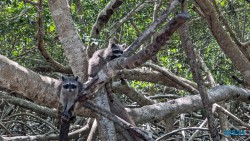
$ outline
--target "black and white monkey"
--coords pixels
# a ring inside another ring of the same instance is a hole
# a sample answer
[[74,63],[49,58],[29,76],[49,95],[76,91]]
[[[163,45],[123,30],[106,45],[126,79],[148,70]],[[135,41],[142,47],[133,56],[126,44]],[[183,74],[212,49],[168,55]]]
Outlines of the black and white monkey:
[[72,111],[74,110],[75,103],[79,93],[82,91],[83,87],[83,85],[78,81],[78,77],[70,76],[62,76],[61,79],[62,81],[59,87],[59,94],[60,102],[62,105],[62,117],[64,120],[68,120],[70,119],[72,115]]
[[112,60],[121,56],[122,55],[125,48],[125,44],[119,44],[109,43],[109,46],[107,48],[101,49],[96,51],[89,60],[88,70],[88,74],[90,78],[94,77],[102,68],[106,63]]

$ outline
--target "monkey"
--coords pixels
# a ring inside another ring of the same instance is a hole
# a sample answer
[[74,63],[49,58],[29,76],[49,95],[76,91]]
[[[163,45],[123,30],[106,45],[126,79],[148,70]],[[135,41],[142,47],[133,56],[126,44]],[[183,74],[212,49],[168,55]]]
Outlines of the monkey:
[[108,47],[104,49],[97,50],[92,56],[89,60],[88,70],[88,74],[89,78],[91,78],[95,76],[106,63],[116,58],[120,57],[123,53],[125,45],[126,44],[118,44],[110,43]]
[[62,81],[60,86],[59,87],[59,96],[60,102],[62,105],[62,117],[63,119],[69,121],[72,116],[72,112],[74,109],[75,103],[79,93],[82,91],[83,87],[83,85],[78,80],[78,76],[74,77],[75,76],[62,76],[61,79]]

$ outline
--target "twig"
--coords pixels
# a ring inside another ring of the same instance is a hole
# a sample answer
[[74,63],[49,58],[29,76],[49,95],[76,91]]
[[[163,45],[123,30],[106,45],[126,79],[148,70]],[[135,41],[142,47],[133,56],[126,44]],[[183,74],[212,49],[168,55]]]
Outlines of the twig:
[[109,34],[109,36],[112,36],[123,23],[128,20],[136,13],[145,7],[147,3],[143,3],[145,2],[143,1],[137,4],[136,5],[132,10],[125,15],[122,19],[117,22],[116,23],[114,26],[113,25]]
[[199,91],[190,85],[184,82],[179,79],[178,78],[178,77],[173,74],[166,69],[164,68],[151,63],[145,63],[144,66],[149,67],[159,72],[168,77],[168,78],[176,83],[181,86],[192,94],[198,94],[199,92]]
[[162,24],[168,16],[173,9],[177,6],[179,2],[178,0],[174,0],[166,9],[157,20],[152,23],[142,34],[142,35],[135,40],[124,52],[123,56],[126,57],[130,55],[132,53],[147,39],[156,32],[156,28]]
[[236,121],[243,126],[248,127],[246,128],[250,129],[250,125],[244,122],[240,119],[231,113],[227,110],[221,106],[215,103],[214,105],[216,106],[216,110],[217,109],[230,117]]
[[33,114],[27,113],[19,113],[11,115],[5,118],[8,119],[9,119],[13,117],[27,115],[25,116],[30,116],[35,118],[38,119],[46,124],[57,132],[59,132],[57,128],[53,125],[47,121]]
[[82,105],[85,107],[90,109],[107,118],[113,121],[113,122],[126,129],[132,134],[147,141],[153,141],[153,139],[148,137],[147,134],[142,131],[137,127],[136,127],[122,119],[109,111],[97,105],[92,102],[88,101],[87,101]]
[[[175,130],[170,132],[171,133],[168,133],[157,139],[154,141],[159,141],[164,139],[168,137],[173,134],[177,133],[184,130],[197,130],[208,131],[208,128],[193,127],[187,127],[189,128],[184,128]],[[224,136],[231,141],[233,141],[232,138],[228,137],[223,134],[220,133],[220,135]]]
[[[96,38],[98,38],[102,29],[108,22],[111,17],[116,9],[122,4],[124,0],[111,0],[100,13],[99,13],[95,23],[92,28],[91,31],[90,35],[91,39]],[[88,59],[89,57],[90,59],[92,55],[96,49],[95,45],[91,40],[87,48]]]

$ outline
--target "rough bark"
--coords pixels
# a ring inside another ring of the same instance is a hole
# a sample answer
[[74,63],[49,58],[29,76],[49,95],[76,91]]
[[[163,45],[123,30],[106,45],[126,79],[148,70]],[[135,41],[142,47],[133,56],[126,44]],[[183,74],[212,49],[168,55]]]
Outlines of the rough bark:
[[[164,117],[169,116],[175,114],[185,113],[203,108],[203,103],[202,105],[201,99],[199,95],[194,95],[192,96],[188,96],[181,98],[180,98],[163,103],[159,103],[151,105],[144,106],[140,108],[134,108],[132,109],[126,108],[128,112],[136,123],[143,123],[148,122],[159,121],[163,119]],[[209,101],[212,105],[212,103],[216,103],[221,101],[232,100],[239,101],[250,102],[250,91],[234,86],[219,86],[211,88],[208,92]]]
[[83,82],[87,80],[87,67],[88,63],[87,60],[86,49],[79,36],[74,24],[72,17],[71,18],[70,8],[66,0],[50,0],[48,1],[50,10],[55,23],[60,42],[62,43],[62,47],[66,56],[69,60],[69,64],[72,70],[74,75],[79,76],[79,77],[82,83]]
[[[57,104],[59,103],[59,100],[57,96],[57,88],[59,84],[59,81],[55,79],[48,77],[40,75],[22,66],[15,62],[10,60],[4,56],[0,55],[0,85],[5,88],[16,92],[32,100],[37,104],[50,107],[57,108]],[[88,110],[82,108],[78,110],[78,114],[92,117],[94,116],[92,112]]]
[[[102,140],[106,140],[115,141],[116,139],[116,133],[114,125],[114,123],[106,118],[98,114],[97,116],[98,128],[101,141]],[[100,106],[104,109],[108,111],[110,111],[109,101],[108,100],[107,93],[105,89],[105,87],[104,87],[100,89],[94,101],[96,104],[96,105]]]
[[[132,69],[130,70],[123,70],[119,71],[118,76],[119,77],[130,80],[134,80],[150,82],[163,85],[170,87],[173,87],[177,89],[183,89],[183,87],[182,87],[171,80],[167,77],[161,73],[153,71],[149,71],[140,69]],[[197,89],[197,84],[187,79],[180,77],[176,76],[179,80],[184,82],[190,85],[196,89]]]

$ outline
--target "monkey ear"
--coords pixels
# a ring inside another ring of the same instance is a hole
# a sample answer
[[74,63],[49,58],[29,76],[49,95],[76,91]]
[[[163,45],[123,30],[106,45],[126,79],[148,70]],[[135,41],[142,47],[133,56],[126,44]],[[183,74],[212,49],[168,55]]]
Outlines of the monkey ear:
[[65,79],[65,78],[62,74],[61,78],[63,82]]
[[76,82],[78,80],[78,76],[76,76],[75,79]]

